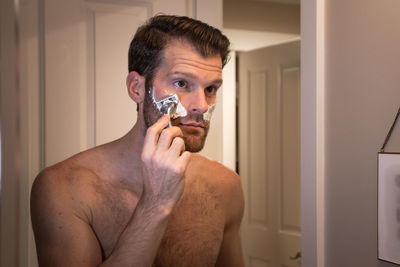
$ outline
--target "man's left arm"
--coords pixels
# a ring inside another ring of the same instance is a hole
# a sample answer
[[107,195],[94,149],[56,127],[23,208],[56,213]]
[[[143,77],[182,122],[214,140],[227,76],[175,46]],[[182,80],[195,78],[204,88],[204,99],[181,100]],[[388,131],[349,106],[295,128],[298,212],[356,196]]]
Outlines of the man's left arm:
[[226,213],[227,214],[222,245],[221,246],[219,255],[216,266],[244,267],[241,243],[239,233],[240,226],[243,215],[244,209],[244,201],[242,189],[239,178],[239,176],[235,174],[229,178],[230,182],[229,181],[230,186],[228,186],[229,192],[226,194],[230,197],[227,198]]

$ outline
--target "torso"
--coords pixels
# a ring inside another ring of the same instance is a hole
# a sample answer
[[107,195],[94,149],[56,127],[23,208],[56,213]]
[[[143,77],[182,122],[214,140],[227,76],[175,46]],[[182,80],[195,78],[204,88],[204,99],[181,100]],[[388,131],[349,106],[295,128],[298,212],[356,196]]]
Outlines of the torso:
[[174,267],[187,266],[200,267],[215,266],[223,236],[224,226],[224,217],[221,198],[212,186],[203,184],[199,182],[199,184],[195,190],[193,185],[190,190],[186,191],[176,207],[170,220],[153,266],[155,267],[168,266]]
[[[225,222],[223,194],[213,177],[205,177],[196,175],[196,177],[186,177],[186,183],[184,193],[173,211],[153,265],[153,267],[184,266],[197,267],[215,266],[223,236]],[[112,252],[120,235],[127,224],[135,209],[139,196],[124,186],[114,183],[109,183],[101,178],[92,186],[96,195],[91,208],[90,224],[98,239],[103,253],[103,259],[107,258]],[[189,175],[196,173],[189,171]]]

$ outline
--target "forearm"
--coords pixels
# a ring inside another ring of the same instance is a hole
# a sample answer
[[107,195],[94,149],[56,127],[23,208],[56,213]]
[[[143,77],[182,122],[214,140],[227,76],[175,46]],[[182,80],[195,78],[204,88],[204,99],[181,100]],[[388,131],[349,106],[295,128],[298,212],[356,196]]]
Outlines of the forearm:
[[121,234],[115,247],[112,253],[100,266],[132,266],[143,267],[151,266],[155,258],[159,246],[165,231],[167,225],[171,210],[148,199],[142,198],[138,203],[135,209],[135,211],[125,229]]
[[182,194],[184,187],[184,174],[190,158],[190,153],[185,151],[184,140],[181,138],[183,134],[179,127],[172,127],[166,128],[170,120],[168,116],[163,116],[154,124],[147,129],[144,143],[141,155],[143,186],[143,192],[132,216],[127,226],[120,236],[113,252],[101,266],[127,266],[144,267],[151,266],[153,262],[165,231],[172,210]]

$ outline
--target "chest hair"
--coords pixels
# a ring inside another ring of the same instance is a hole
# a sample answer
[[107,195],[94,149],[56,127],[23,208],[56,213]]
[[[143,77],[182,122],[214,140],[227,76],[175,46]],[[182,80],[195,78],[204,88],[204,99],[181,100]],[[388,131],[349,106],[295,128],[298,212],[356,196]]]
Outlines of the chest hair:
[[[183,266],[198,267],[214,266],[217,259],[222,241],[224,228],[224,218],[222,206],[222,196],[220,196],[216,187],[208,184],[193,183],[186,187],[184,193],[174,209],[163,237],[153,265],[155,267],[178,267]],[[110,255],[117,242],[119,237],[133,213],[138,200],[131,192],[107,186],[107,188],[101,187],[97,189],[100,197],[97,205],[93,212],[92,227],[100,243],[104,259]]]
[[215,266],[223,236],[224,226],[224,219],[220,196],[215,188],[209,185],[194,185],[191,189],[184,193],[174,210],[169,222],[160,246],[153,266],[158,267],[175,266],[173,267],[187,266],[196,267]]

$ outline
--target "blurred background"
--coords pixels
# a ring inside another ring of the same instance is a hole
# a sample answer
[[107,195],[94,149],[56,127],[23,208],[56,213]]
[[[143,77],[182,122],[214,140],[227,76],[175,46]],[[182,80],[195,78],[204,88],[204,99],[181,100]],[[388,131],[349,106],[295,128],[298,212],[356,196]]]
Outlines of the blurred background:
[[[395,265],[377,260],[377,171],[376,156],[400,103],[399,76],[400,51],[397,47],[400,39],[398,11],[400,7],[399,1],[345,0],[303,1],[287,0],[44,0],[0,0],[1,177],[0,230],[0,266],[38,266],[29,215],[29,196],[31,184],[39,171],[80,151],[120,137],[131,128],[136,119],[135,105],[128,97],[125,86],[128,44],[138,26],[151,16],[159,13],[185,15],[202,20],[221,29],[231,39],[233,52],[224,72],[224,86],[219,92],[217,109],[213,117],[210,133],[203,154],[226,165],[240,174],[245,196],[246,204],[241,233],[246,266],[314,266],[343,267],[348,266],[383,267]],[[386,150],[400,151],[400,135],[396,130]]]

